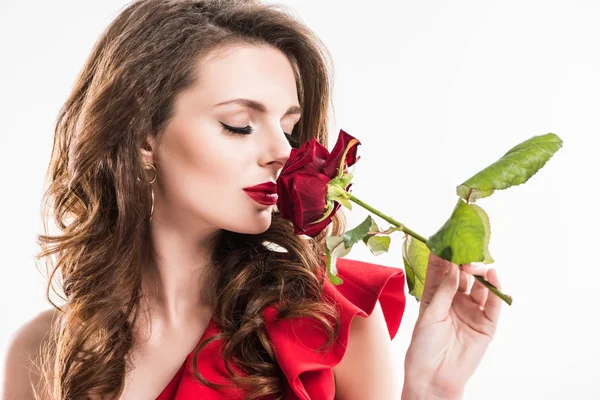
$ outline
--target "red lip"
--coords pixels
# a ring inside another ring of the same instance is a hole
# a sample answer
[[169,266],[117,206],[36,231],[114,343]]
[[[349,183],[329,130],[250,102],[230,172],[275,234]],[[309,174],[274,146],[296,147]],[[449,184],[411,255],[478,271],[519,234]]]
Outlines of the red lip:
[[250,187],[244,188],[243,190],[247,191],[256,192],[260,192],[270,194],[276,194],[277,192],[277,183],[273,182],[268,181],[270,182],[261,183],[261,184]]
[[259,203],[260,204],[270,206],[276,204],[278,199],[278,195],[275,193],[271,193],[254,191],[246,191],[245,189],[246,194],[255,201]]
[[248,187],[243,189],[250,198],[263,205],[271,206],[277,203],[278,196],[277,195],[277,186],[275,182],[269,182],[271,181],[250,187]]

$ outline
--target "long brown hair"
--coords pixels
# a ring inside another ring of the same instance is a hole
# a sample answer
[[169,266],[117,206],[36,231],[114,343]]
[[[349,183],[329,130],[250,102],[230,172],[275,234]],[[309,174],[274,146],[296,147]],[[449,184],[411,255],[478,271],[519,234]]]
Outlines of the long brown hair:
[[[315,138],[326,147],[332,85],[332,65],[328,51],[311,30],[283,6],[263,4],[256,0],[140,0],[129,4],[105,30],[95,45],[57,119],[53,149],[47,175],[48,187],[41,205],[47,208],[60,232],[51,236],[44,218],[44,234],[37,237],[42,249],[37,257],[45,260],[48,283],[46,294],[50,303],[60,311],[60,317],[51,330],[50,341],[42,353],[40,398],[65,399],[102,398],[122,394],[126,373],[132,365],[128,357],[137,341],[133,327],[140,312],[142,267],[154,261],[147,219],[151,203],[139,149],[147,133],[160,136],[172,115],[175,96],[194,82],[197,59],[218,46],[236,43],[271,45],[286,54],[295,70],[298,95],[303,114],[293,133],[302,142]],[[261,235],[251,235],[222,230],[215,242],[210,277],[215,319],[220,328],[226,362],[240,369],[247,376],[239,376],[231,369],[232,383],[243,386],[251,398],[269,395],[282,399],[287,383],[277,364],[274,350],[267,336],[261,311],[268,305],[277,304],[282,318],[313,317],[322,323],[330,339],[321,348],[332,344],[338,334],[339,318],[334,307],[321,299],[325,276],[322,258],[325,235],[344,232],[344,214],[338,213],[327,231],[314,238],[303,238],[294,234],[292,226],[275,211],[270,228]],[[271,251],[265,245],[266,241],[280,246],[288,252]],[[53,293],[66,302],[61,308],[52,299]],[[206,385],[218,387],[200,376],[196,370],[198,379]]]

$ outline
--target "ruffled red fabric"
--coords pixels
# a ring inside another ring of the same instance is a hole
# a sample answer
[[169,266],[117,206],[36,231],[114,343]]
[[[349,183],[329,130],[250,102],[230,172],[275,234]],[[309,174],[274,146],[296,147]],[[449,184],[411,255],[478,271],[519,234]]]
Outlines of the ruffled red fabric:
[[[347,347],[351,322],[356,315],[366,317],[371,314],[378,299],[381,305],[391,340],[396,336],[405,308],[406,300],[404,291],[405,277],[402,269],[342,258],[337,261],[338,276],[343,280],[343,284],[335,286],[325,279],[324,298],[336,306],[340,314],[340,333],[333,347],[320,353],[316,350],[325,343],[327,336],[320,323],[307,317],[284,320],[277,319],[277,309],[273,306],[267,307],[263,313],[267,333],[274,347],[277,361],[289,384],[286,399],[293,400],[329,400],[335,398],[335,385],[332,368],[342,360]],[[195,379],[192,363],[193,351],[187,357],[181,368],[156,400],[188,400],[202,398],[203,400],[244,399],[244,393],[234,388],[218,391],[203,385]],[[200,373],[211,382],[227,384],[229,376],[221,353],[223,341],[217,340],[212,342],[201,351],[196,360]],[[217,325],[212,318],[201,340],[220,332]]]

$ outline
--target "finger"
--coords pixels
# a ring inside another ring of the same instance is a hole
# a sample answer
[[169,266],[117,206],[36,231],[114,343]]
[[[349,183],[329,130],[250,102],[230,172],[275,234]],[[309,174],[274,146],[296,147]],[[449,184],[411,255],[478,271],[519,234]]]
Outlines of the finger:
[[429,256],[428,263],[422,296],[421,299],[421,305],[429,305],[434,295],[450,269],[451,263],[437,256],[432,251]]
[[[479,306],[483,307],[487,298],[489,290],[485,286],[475,279],[473,278],[474,282],[471,288],[470,294],[471,296],[471,300],[478,304]],[[480,265],[464,264],[466,265],[461,265],[461,269],[467,273],[471,275],[475,275],[480,276],[486,279],[486,275],[489,268],[484,265]]]
[[471,279],[471,275],[470,275],[465,272],[461,270],[460,271],[458,291],[462,292],[467,293],[470,287]]
[[459,269],[457,265],[451,263],[451,268],[445,278],[438,287],[432,299],[430,304],[427,308],[427,320],[436,321],[442,320],[447,317],[455,295],[458,289],[459,281]]
[[485,305],[488,296],[489,290],[481,283],[476,279],[471,290],[470,295],[473,301],[482,307]]
[[[489,320],[493,322],[497,322],[502,306],[503,300],[501,299],[493,293],[489,293],[484,307],[484,312]],[[493,268],[489,268],[487,275],[487,280],[493,285],[501,292],[501,286],[496,270]]]
[[484,276],[489,268],[488,266],[482,265],[464,264],[460,266],[462,270],[471,275],[475,275]]

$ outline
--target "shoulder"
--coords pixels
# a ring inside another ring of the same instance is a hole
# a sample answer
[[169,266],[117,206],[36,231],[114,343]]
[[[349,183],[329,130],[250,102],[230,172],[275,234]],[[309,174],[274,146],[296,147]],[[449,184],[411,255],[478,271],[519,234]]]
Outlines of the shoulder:
[[340,363],[333,367],[336,391],[336,399],[345,400],[371,398],[385,399],[400,398],[402,389],[396,365],[396,358],[393,352],[390,335],[382,307],[378,300],[371,314],[366,317],[356,315],[351,322],[346,351]]
[[30,383],[39,379],[36,368],[36,359],[39,355],[42,347],[46,342],[47,337],[53,322],[59,315],[59,311],[53,308],[41,312],[18,328],[12,335],[4,356],[4,377],[3,398],[7,400],[18,399],[33,399],[33,391]]
[[350,310],[343,319],[348,326],[347,339],[343,356],[339,363],[333,367],[336,391],[336,399],[347,400],[369,398],[387,399],[400,398],[402,389],[397,368],[397,356],[392,349],[392,340],[396,335],[404,311],[406,300],[404,292],[405,277],[402,269],[347,259],[340,259],[337,264],[340,275],[344,281],[343,285],[335,286],[335,291],[344,295],[342,300],[351,300],[345,308]]

